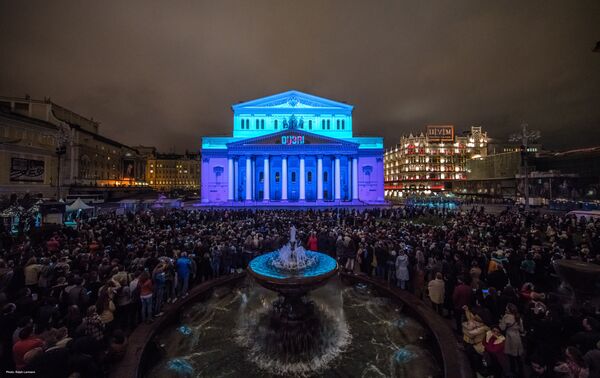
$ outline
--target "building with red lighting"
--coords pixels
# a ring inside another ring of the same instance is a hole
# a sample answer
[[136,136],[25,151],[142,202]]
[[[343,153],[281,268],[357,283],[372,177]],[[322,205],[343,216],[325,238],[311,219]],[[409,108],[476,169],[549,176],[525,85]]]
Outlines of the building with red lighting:
[[468,175],[467,168],[467,161],[471,159],[479,159],[487,156],[488,139],[487,133],[482,131],[482,127],[471,127],[469,131],[457,136],[453,125],[428,125],[425,132],[415,135],[411,134],[401,138],[400,143],[386,150],[384,157],[385,187],[385,197],[389,200],[398,200],[404,197],[414,195],[428,195],[441,192],[451,191],[455,182],[466,180]]

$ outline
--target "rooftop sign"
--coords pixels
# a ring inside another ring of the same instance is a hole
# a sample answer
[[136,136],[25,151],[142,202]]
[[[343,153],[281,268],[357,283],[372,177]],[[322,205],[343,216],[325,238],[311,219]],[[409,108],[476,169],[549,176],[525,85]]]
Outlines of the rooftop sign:
[[428,141],[433,142],[454,142],[454,126],[450,125],[427,125],[427,137]]

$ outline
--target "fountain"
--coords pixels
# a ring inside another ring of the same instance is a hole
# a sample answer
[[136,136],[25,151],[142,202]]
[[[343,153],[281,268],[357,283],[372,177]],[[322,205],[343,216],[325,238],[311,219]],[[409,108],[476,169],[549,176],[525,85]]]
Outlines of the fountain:
[[337,270],[337,264],[336,260],[327,255],[312,251],[307,251],[296,242],[296,229],[293,225],[290,230],[290,241],[279,250],[255,258],[249,263],[248,271],[255,281],[265,288],[279,293],[279,298],[273,302],[265,345],[269,349],[272,345],[286,356],[294,356],[311,355],[320,351],[322,320],[318,314],[312,301],[308,299],[307,294],[318,287],[324,285],[328,279],[335,275]]
[[248,268],[248,279],[238,286],[230,288],[227,295],[213,295],[210,299],[193,303],[182,309],[179,322],[168,327],[155,338],[162,355],[144,375],[153,378],[164,378],[190,376],[301,377],[380,376],[400,377],[409,376],[423,376],[440,377],[440,365],[431,352],[432,335],[417,321],[404,314],[394,301],[377,295],[366,287],[346,286],[337,276],[337,260],[321,253],[305,250],[297,243],[295,226],[290,228],[290,242],[279,250],[257,257],[250,262]]

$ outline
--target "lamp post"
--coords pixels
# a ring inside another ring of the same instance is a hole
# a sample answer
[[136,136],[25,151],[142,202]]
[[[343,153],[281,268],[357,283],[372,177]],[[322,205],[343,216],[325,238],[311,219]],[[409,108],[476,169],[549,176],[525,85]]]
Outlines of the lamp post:
[[528,130],[528,123],[522,123],[520,133],[512,134],[509,139],[512,142],[520,142],[521,155],[523,168],[524,172],[524,186],[525,208],[527,210],[529,210],[529,185],[528,152],[528,147],[530,142],[537,140],[541,137],[541,133],[537,130]]
[[60,144],[56,149],[57,159],[58,157],[57,174],[57,201],[59,201],[61,197],[61,182],[60,178],[61,164],[61,157],[66,154],[66,147],[64,144]]

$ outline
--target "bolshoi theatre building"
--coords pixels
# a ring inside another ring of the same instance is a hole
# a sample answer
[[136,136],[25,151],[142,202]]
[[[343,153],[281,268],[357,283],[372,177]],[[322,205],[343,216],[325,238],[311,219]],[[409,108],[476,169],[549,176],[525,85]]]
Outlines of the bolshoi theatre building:
[[282,93],[233,105],[233,135],[229,137],[203,137],[201,153],[201,198],[204,205],[244,206],[263,205],[292,206],[369,205],[384,203],[383,137],[355,137],[352,130],[352,116],[353,106],[293,90]]

